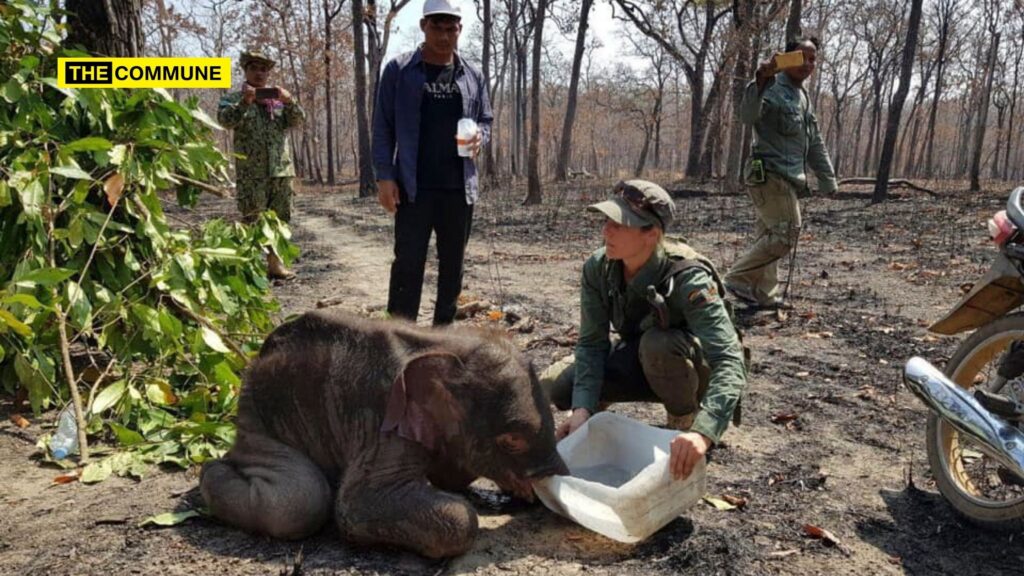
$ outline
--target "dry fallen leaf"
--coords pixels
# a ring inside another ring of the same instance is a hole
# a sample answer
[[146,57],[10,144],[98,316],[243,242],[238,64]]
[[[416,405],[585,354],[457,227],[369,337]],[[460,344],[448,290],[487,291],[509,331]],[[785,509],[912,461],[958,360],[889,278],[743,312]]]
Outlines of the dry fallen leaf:
[[776,423],[776,424],[790,422],[797,419],[799,415],[795,413],[782,413],[771,416],[771,422]]
[[726,494],[722,496],[722,500],[723,500],[736,507],[740,509],[744,508],[748,503],[747,499],[741,496],[735,496]]
[[18,427],[23,429],[29,426],[30,422],[20,414],[15,413],[10,416],[10,420]]
[[840,549],[844,554],[849,555],[850,553],[849,549],[833,534],[827,530],[817,526],[809,524],[805,524],[803,528],[805,534],[813,538],[821,540],[829,545],[833,545]]
[[118,201],[121,198],[124,186],[124,178],[120,173],[116,172],[105,180],[103,187],[110,205],[114,206]]
[[504,313],[495,309],[494,311],[489,311],[487,315],[490,321],[497,321],[503,319]]
[[785,550],[773,552],[769,553],[769,557],[773,559],[783,559],[789,556],[800,553],[800,550],[796,549],[788,549],[790,550]]
[[723,511],[727,511],[736,509],[736,506],[722,499],[711,496],[704,496],[703,499],[704,501],[718,510]]
[[56,476],[53,480],[53,484],[66,484],[77,481],[79,478],[79,470],[72,470],[72,471]]

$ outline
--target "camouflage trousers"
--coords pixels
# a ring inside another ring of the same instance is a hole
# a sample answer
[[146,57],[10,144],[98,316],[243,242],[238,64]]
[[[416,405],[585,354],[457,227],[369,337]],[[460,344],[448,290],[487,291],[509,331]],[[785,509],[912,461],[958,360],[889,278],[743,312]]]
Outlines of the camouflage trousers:
[[[684,330],[651,328],[638,339],[614,342],[605,363],[605,378],[601,388],[600,401],[606,403],[641,401],[662,403],[670,415],[682,416],[697,412],[708,386],[710,370],[697,339]],[[539,376],[539,381],[552,403],[561,410],[572,409],[572,395],[575,378],[575,362],[573,356],[569,356],[552,365]]]
[[802,224],[796,188],[792,183],[769,171],[763,184],[748,184],[747,189],[757,212],[756,233],[754,244],[732,266],[724,278],[726,286],[748,294],[762,305],[769,305],[775,302],[778,291],[777,261],[791,252]]
[[274,210],[281,221],[290,222],[293,195],[291,177],[278,177],[276,178],[254,179],[246,179],[237,181],[237,206],[244,222],[250,223],[256,219],[261,212],[268,210]]

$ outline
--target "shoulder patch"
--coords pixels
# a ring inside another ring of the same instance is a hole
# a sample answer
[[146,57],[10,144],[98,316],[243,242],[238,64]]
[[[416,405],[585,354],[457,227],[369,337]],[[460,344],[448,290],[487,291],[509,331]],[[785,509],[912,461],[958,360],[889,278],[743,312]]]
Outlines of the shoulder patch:
[[697,307],[708,305],[717,301],[719,297],[717,287],[714,283],[711,283],[704,287],[692,290],[688,293],[687,298],[690,304]]

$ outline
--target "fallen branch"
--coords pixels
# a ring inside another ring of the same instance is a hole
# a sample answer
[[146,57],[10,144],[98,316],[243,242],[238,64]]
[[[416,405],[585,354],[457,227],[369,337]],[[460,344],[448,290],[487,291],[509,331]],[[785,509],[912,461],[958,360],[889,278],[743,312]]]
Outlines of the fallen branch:
[[174,174],[174,178],[180,180],[185,183],[196,187],[222,198],[227,198],[229,195],[227,191],[209,184],[199,181],[193,179],[180,174]]
[[233,352],[238,355],[241,360],[247,363],[249,358],[239,345],[217,328],[205,318],[193,312],[178,302],[172,299],[166,300],[178,311],[198,324],[207,328],[221,338],[225,345]]
[[[934,197],[939,197],[934,191],[913,183],[905,179],[891,179],[888,186],[903,187],[907,187],[920,192],[926,193]],[[843,179],[838,182],[839,185],[853,184],[870,185],[875,185],[878,179],[865,177],[852,177]]]

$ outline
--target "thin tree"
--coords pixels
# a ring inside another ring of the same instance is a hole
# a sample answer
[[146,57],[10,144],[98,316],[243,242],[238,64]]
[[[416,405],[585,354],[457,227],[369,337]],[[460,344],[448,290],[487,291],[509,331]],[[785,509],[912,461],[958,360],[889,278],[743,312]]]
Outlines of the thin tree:
[[980,191],[980,176],[981,162],[991,93],[994,75],[994,71],[1001,34],[1001,32],[992,30],[993,26],[989,29],[993,32],[988,54],[985,76],[985,84],[979,105],[979,116],[975,129],[973,152],[970,169],[970,191]]
[[331,64],[333,49],[332,23],[343,7],[344,0],[340,0],[333,7],[331,0],[323,0],[324,26],[324,52],[323,56],[325,72],[324,77],[326,122],[327,158],[328,184],[332,186],[336,183],[335,170],[334,113],[334,105],[332,83],[332,68]]
[[[359,197],[375,196],[377,191],[372,160],[367,103],[366,54],[364,44],[364,32],[363,27],[364,9],[362,0],[351,0],[353,40],[354,76],[354,88],[355,108],[358,138]],[[333,171],[328,176],[333,179]]]
[[889,175],[891,169],[903,106],[909,91],[919,32],[923,0],[912,0],[907,31],[906,43],[903,50],[901,66],[900,83],[890,105],[888,121],[873,195],[872,203],[879,203],[886,200]]
[[572,135],[576,114],[580,73],[586,46],[586,38],[591,8],[594,0],[582,0],[579,23],[567,99],[566,109],[556,169],[556,180],[565,182],[568,178],[568,168],[572,151]]
[[534,18],[534,27],[535,33],[532,54],[531,84],[530,99],[531,108],[530,117],[530,134],[528,158],[528,191],[523,205],[531,205],[540,204],[543,199],[539,168],[540,110],[541,59],[543,44],[543,28],[548,4],[548,0],[539,0]]
[[933,98],[930,110],[925,140],[926,140],[925,155],[923,166],[924,174],[931,176],[933,165],[933,158],[936,122],[943,86],[946,62],[950,40],[951,26],[959,6],[960,0],[939,0],[936,9],[936,17],[938,21],[939,34],[938,39],[939,45],[937,59],[937,68]]

